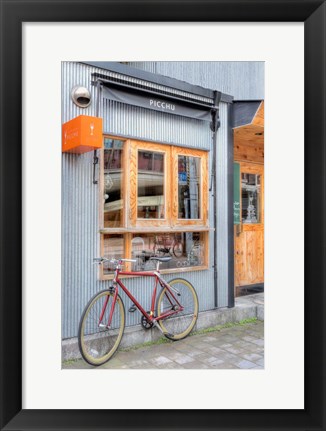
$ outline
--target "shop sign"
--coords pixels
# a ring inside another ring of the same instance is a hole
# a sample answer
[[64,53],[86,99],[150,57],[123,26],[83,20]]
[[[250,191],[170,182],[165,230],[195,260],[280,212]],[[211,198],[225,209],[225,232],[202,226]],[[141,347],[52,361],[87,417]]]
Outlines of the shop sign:
[[67,152],[80,154],[98,149],[102,147],[103,138],[102,133],[103,133],[102,118],[81,115],[67,122],[62,125],[62,152]]
[[129,90],[118,88],[111,86],[103,86],[103,90],[102,93],[104,98],[135,106],[139,106],[148,109],[181,116],[199,119],[205,121],[211,121],[210,107],[203,107],[185,103],[180,101],[168,98],[140,90],[139,92],[132,89]]
[[240,224],[241,220],[240,205],[240,164],[238,163],[234,163],[234,191],[233,208],[234,220],[234,224]]

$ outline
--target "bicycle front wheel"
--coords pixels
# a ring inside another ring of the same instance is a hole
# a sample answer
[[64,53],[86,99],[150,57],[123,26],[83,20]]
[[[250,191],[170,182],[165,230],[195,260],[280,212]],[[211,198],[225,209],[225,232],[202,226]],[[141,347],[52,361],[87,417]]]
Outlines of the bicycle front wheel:
[[[114,306],[114,293],[109,290],[105,290],[96,294],[89,302],[85,308],[82,315],[79,326],[78,337],[79,349],[84,360],[90,364],[95,366],[102,365],[110,359],[116,351],[121,341],[125,325],[125,311],[123,301],[118,294]],[[112,317],[110,327],[108,325],[112,311]]]
[[199,307],[197,294],[192,284],[185,280],[177,277],[168,283],[172,288],[173,295],[169,292],[167,288],[163,288],[159,295],[157,303],[157,315],[158,317],[165,313],[178,310],[182,306],[184,310],[158,321],[166,337],[172,340],[179,340],[185,338],[192,330],[197,320]]

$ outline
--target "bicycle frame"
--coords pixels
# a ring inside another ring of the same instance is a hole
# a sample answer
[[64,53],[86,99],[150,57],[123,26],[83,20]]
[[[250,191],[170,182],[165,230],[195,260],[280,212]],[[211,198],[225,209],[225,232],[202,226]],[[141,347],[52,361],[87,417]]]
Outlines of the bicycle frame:
[[[175,296],[171,287],[167,282],[163,280],[158,270],[151,272],[143,272],[121,271],[120,268],[117,268],[114,275],[113,282],[115,288],[113,300],[109,316],[108,322],[106,326],[110,327],[115,306],[118,294],[118,285],[122,289],[147,320],[156,326],[156,322],[178,313],[184,309]],[[154,289],[152,294],[150,315],[146,311],[119,278],[119,275],[128,276],[132,276],[153,277],[155,280]],[[172,306],[172,302],[169,295],[175,300],[178,306],[178,310],[171,310],[158,316],[154,317],[156,295],[158,285],[159,283],[163,289],[165,287],[169,293],[167,297]],[[109,295],[103,306],[100,317],[99,326],[103,326],[102,321],[105,311],[109,301]]]

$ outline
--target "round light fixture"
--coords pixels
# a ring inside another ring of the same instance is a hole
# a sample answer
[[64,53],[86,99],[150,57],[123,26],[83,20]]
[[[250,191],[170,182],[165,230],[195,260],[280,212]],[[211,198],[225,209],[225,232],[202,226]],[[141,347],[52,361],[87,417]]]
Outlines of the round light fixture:
[[71,93],[71,97],[73,101],[77,106],[81,108],[85,108],[89,106],[91,103],[91,95],[89,91],[86,87],[79,86],[75,86],[72,90]]

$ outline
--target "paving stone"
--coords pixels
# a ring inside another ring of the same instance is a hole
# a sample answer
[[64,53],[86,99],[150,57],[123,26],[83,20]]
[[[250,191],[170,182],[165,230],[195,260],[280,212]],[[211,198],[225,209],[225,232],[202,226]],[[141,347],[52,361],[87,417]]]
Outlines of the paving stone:
[[165,356],[159,356],[150,360],[150,362],[157,366],[158,366],[165,364],[173,362]]
[[247,335],[247,336],[242,337],[242,340],[251,342],[252,341],[256,339],[256,337],[251,336]]
[[221,359],[216,359],[215,357],[215,360],[210,360],[208,361],[210,366],[211,367],[215,368],[218,365],[220,365],[224,363],[225,362]]
[[208,356],[204,355],[206,356],[199,356],[195,359],[198,361],[208,365],[211,367],[215,366],[213,365],[215,364],[219,364],[223,362],[223,360],[222,358],[218,358],[214,356]]
[[217,359],[216,357],[211,355],[207,353],[203,353],[200,355],[196,356],[195,360],[201,362],[205,363],[209,363],[209,359],[212,358]]
[[242,357],[247,360],[257,363],[258,360],[263,359],[262,356],[256,353],[246,353],[248,354],[243,354]]
[[255,360],[255,363],[260,366],[264,367],[264,358],[262,358],[258,360]]
[[169,362],[171,363],[162,364],[157,367],[157,368],[162,369],[184,369],[184,366],[175,362]]
[[195,359],[196,359],[197,356],[202,354],[203,352],[200,350],[198,350],[193,348],[187,352],[187,355]]
[[100,369],[101,368],[120,368],[124,365],[127,365],[122,360],[116,357],[114,357],[105,364],[104,363],[101,367],[97,367]]
[[251,342],[259,346],[264,346],[264,340],[260,339],[255,339],[257,340],[254,340]]
[[259,346],[255,344],[248,343],[247,347],[246,345],[246,350],[253,353],[258,353],[263,352],[263,350],[262,346]]
[[218,359],[220,359],[226,362],[228,362],[232,363],[237,362],[243,358],[240,359],[239,356],[236,355],[226,351],[218,355]]
[[214,365],[214,368],[219,369],[240,369],[234,364],[222,361],[220,364],[216,365]]
[[236,364],[239,368],[244,369],[248,369],[256,367],[256,364],[252,362],[246,360],[242,360],[238,362],[235,362],[235,366]]
[[[197,348],[196,349],[200,350],[205,351],[209,348],[209,344],[208,346],[207,343],[204,343],[200,341],[196,343],[191,344],[193,345]],[[177,344],[175,347],[175,349],[179,351],[183,351],[184,349],[180,348]]]
[[227,347],[223,350],[225,350],[231,353],[238,355],[240,355],[245,352],[245,350],[241,348],[238,348],[232,345],[231,347]]
[[[149,364],[145,364],[140,367],[138,366],[129,367],[132,369],[142,370],[143,369],[159,369],[159,367],[157,367],[152,364],[148,363]],[[165,366],[166,368],[166,365]]]
[[223,349],[222,349],[218,347],[212,346],[209,348],[209,352],[215,355],[217,355],[221,353],[223,353]]
[[171,352],[166,352],[166,356],[171,360],[180,363],[192,362],[193,360],[194,359],[178,351],[169,351]]
[[248,346],[248,342],[246,341],[245,341],[239,340],[241,341],[237,341],[231,344],[234,345],[232,346],[239,348],[244,348],[244,349]]
[[128,361],[128,366],[129,364],[131,368],[136,367],[140,368],[144,365],[147,365],[148,363],[148,361],[140,360],[131,360],[133,361]]
[[233,345],[229,343],[224,344],[226,343],[223,344],[219,346],[221,349],[224,349],[232,347]]

